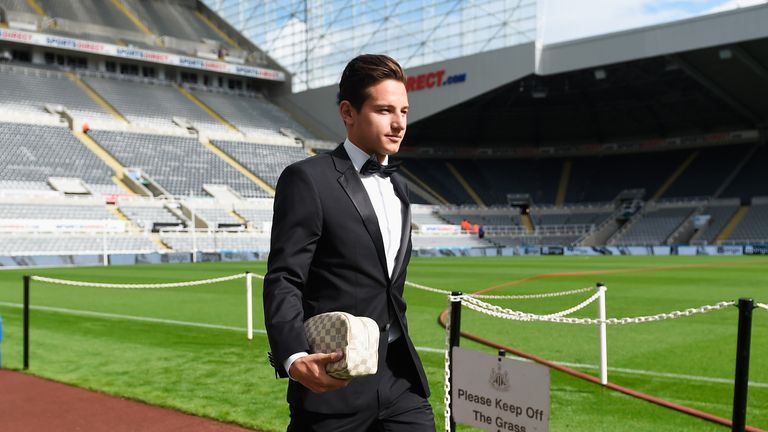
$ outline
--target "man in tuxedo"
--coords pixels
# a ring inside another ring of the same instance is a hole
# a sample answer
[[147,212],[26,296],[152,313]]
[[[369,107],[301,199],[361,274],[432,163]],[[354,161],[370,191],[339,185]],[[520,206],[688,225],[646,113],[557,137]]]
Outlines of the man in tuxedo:
[[[272,351],[271,360],[279,377],[290,377],[287,397],[292,415],[288,431],[350,431],[435,432],[435,427],[426,376],[408,332],[403,291],[411,250],[410,207],[404,182],[392,174],[397,167],[388,158],[397,152],[406,130],[408,103],[403,69],[393,59],[382,55],[362,55],[349,62],[341,76],[338,99],[339,111],[347,131],[347,139],[333,151],[292,164],[283,171],[277,183],[268,271],[264,283],[265,322]],[[378,372],[374,375],[341,381],[326,374],[324,365],[341,359],[341,353],[310,353],[302,322],[313,316],[334,310],[374,319],[380,328]]]

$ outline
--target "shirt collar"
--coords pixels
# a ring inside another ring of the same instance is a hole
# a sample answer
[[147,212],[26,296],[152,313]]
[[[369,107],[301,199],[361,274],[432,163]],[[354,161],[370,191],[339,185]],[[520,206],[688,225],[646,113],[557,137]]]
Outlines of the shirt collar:
[[[359,172],[363,165],[371,156],[354,144],[347,138],[343,144],[345,150],[349,156],[352,163],[356,171]],[[388,165],[388,155],[385,155],[384,162],[383,160],[382,165]]]

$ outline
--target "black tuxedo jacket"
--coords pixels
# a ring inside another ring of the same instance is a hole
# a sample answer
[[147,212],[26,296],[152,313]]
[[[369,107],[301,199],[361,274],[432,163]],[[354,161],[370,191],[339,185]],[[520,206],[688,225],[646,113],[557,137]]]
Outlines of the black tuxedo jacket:
[[[280,176],[276,190],[270,252],[264,286],[265,322],[275,368],[281,377],[287,376],[282,363],[292,354],[303,351],[310,352],[302,323],[310,317],[326,312],[339,311],[372,318],[380,327],[380,367],[386,356],[389,319],[396,319],[403,330],[407,354],[397,359],[416,392],[425,397],[429,397],[429,388],[421,363],[408,334],[405,316],[406,304],[403,298],[403,290],[411,249],[410,208],[404,183],[395,176],[391,177],[396,194],[405,208],[400,246],[391,279],[388,273],[383,242],[377,218],[367,193],[342,144],[332,152],[318,155],[290,165]],[[316,395],[295,381],[289,381],[288,402],[296,407],[320,413],[349,413],[376,406],[378,375],[353,379],[346,388]]]

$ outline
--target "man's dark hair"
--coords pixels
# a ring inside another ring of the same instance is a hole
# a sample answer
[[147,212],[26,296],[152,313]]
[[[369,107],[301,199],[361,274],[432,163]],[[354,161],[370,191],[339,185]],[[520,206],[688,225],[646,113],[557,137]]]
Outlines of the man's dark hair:
[[406,84],[406,77],[402,68],[395,60],[388,56],[384,55],[363,54],[351,60],[344,69],[339,85],[339,90],[337,104],[344,100],[348,101],[355,110],[359,111],[369,96],[368,92],[368,88],[383,80],[392,79]]

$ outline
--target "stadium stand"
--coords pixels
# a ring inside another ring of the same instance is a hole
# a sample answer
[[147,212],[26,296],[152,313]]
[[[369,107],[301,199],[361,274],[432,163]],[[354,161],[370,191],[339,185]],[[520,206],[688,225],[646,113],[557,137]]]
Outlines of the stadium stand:
[[105,244],[107,250],[112,253],[146,253],[156,251],[157,247],[148,237],[133,235],[117,235],[111,234],[106,237],[102,234],[82,235],[75,234],[71,235],[52,234],[40,235],[15,233],[10,235],[4,234],[0,235],[0,254],[10,256],[57,254],[102,254],[105,250]]
[[702,211],[701,215],[708,215],[709,219],[706,225],[698,230],[695,236],[691,238],[691,243],[696,244],[712,244],[720,233],[731,219],[739,207],[738,200],[729,199],[713,201]]
[[115,120],[108,113],[92,100],[69,79],[61,72],[48,69],[24,67],[15,65],[6,65],[0,64],[0,80],[4,83],[0,87],[0,104],[4,108],[15,111],[29,111],[35,113],[43,113],[47,104],[63,106],[74,116],[90,119]]
[[83,23],[90,23],[124,30],[137,31],[136,26],[109,1],[95,0],[71,0],[67,1],[55,0],[36,0],[37,4],[52,18],[62,18]]
[[752,147],[751,145],[730,145],[711,148],[706,148],[694,151],[698,155],[677,180],[673,183],[663,196],[668,197],[704,197],[713,196],[729,175]]
[[204,207],[196,207],[191,209],[193,209],[195,217],[200,219],[206,223],[209,227],[220,228],[226,226],[239,225],[242,223],[234,217],[229,211],[219,207],[208,208]]
[[194,41],[199,41],[206,39],[223,42],[219,35],[197,18],[192,8],[176,2],[170,2],[151,0],[123,0],[141,19],[143,23],[156,34],[162,36],[167,36]]
[[573,159],[573,169],[565,201],[571,203],[582,202],[602,202],[614,200],[623,189],[645,189],[645,199],[650,199],[665,181],[685,159],[689,153],[680,151],[664,152],[664,157],[651,153],[643,153],[627,155],[619,155],[601,156],[589,158],[583,157]]
[[533,202],[550,204],[554,203],[563,159],[478,159],[476,160],[460,160],[453,163],[483,199],[487,205],[507,205],[507,193],[526,193],[530,195]]
[[141,168],[150,177],[165,188],[170,194],[178,196],[192,195],[205,197],[204,184],[218,184],[227,185],[235,191],[245,197],[269,197],[268,193],[260,188],[246,177],[208,150],[195,137],[145,134],[100,130],[92,130],[89,135],[125,166]]
[[237,160],[252,172],[257,173],[259,177],[275,188],[279,176],[283,169],[290,164],[308,157],[303,148],[298,146],[272,145],[257,144],[246,142],[218,140],[212,142],[218,147]]
[[664,208],[665,207],[654,208],[650,204],[635,223],[629,223],[626,227],[619,232],[615,238],[610,241],[610,244],[637,245],[656,245],[663,244],[670,236],[688,217],[697,206],[679,206]]
[[280,108],[260,96],[231,92],[193,89],[192,93],[199,99],[216,112],[221,115],[234,125],[242,132],[248,135],[278,134],[280,129],[289,129],[295,131],[302,137],[313,138],[312,134]]
[[247,207],[242,204],[237,204],[233,211],[248,223],[252,228],[257,230],[268,231],[268,227],[271,226],[273,214],[273,211],[271,207],[263,207],[259,208],[255,207]]
[[189,100],[168,82],[147,79],[123,80],[109,79],[90,76],[83,79],[132,123],[149,127],[160,128],[174,127],[173,117],[180,117],[190,121],[196,127],[203,130],[225,132],[229,131],[225,125],[218,122],[204,111]]
[[105,250],[110,253],[144,253],[157,251],[157,247],[149,237],[126,232],[126,225],[106,206],[101,198],[93,197],[68,197],[58,192],[50,191],[38,191],[26,195],[16,194],[0,197],[0,256],[103,254]]
[[194,236],[190,233],[178,233],[166,232],[168,233],[161,233],[161,240],[175,251],[181,251],[188,252],[196,250],[206,252],[216,252],[224,250],[229,251],[265,251],[269,250],[269,235],[264,233],[260,234],[219,232],[209,234],[207,233],[196,233]]
[[768,197],[755,197],[752,201],[752,205],[747,213],[728,238],[728,242],[763,242],[768,241],[768,212]]
[[520,226],[520,221],[519,210],[506,207],[497,207],[485,208],[474,206],[459,206],[455,207],[447,206],[440,206],[437,212],[440,217],[448,221],[449,223],[458,225],[462,219],[467,219],[470,223],[475,224],[475,223],[486,226]]
[[598,225],[611,215],[614,210],[612,206],[593,207],[591,206],[571,206],[567,207],[535,207],[531,209],[532,216],[535,226],[560,225]]
[[16,123],[0,123],[0,141],[7,150],[0,152],[0,180],[5,181],[23,182],[27,185],[33,181],[42,187],[50,177],[78,177],[90,184],[103,185],[106,189],[115,190],[111,178],[113,173],[104,163],[84,146],[64,127],[35,125]]
[[46,219],[65,220],[69,219],[76,220],[100,220],[115,219],[115,216],[103,205],[79,205],[75,204],[55,205],[50,205],[35,203],[0,203],[0,220],[5,219]]
[[442,225],[448,222],[434,213],[418,213],[414,212],[412,215],[412,223],[418,226],[425,225]]
[[458,204],[476,204],[462,187],[460,183],[454,178],[445,166],[446,160],[422,159],[408,159],[404,165],[404,175],[408,178],[416,178],[428,184],[433,189],[451,203]]
[[487,235],[491,241],[502,247],[517,246],[569,246],[575,244],[583,236],[579,235],[519,235],[515,236],[503,235],[498,235],[491,233]]
[[42,182],[30,182],[24,181],[4,180],[0,180],[0,191],[50,191],[50,187],[46,184]]
[[741,169],[738,174],[724,191],[721,197],[738,197],[745,201],[752,197],[768,195],[768,181],[766,181],[766,168],[768,165],[768,145],[761,145],[756,147],[748,161]]
[[446,164],[451,163],[463,178],[480,197],[485,205],[507,205],[507,193],[528,193],[535,203],[553,204],[557,190],[562,161],[558,159],[471,159],[467,160],[455,159],[408,159],[404,166],[417,178],[425,182],[453,204],[477,204],[451,172],[447,169]]
[[185,226],[185,220],[180,219],[178,216],[167,209],[163,201],[145,200],[138,201],[134,199],[128,200],[118,200],[118,210],[137,226],[143,230],[158,231],[163,228],[174,227],[179,228]]
[[7,11],[17,11],[29,13],[34,13],[34,11],[25,0],[0,0],[0,7],[4,8]]

